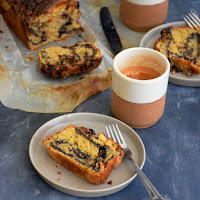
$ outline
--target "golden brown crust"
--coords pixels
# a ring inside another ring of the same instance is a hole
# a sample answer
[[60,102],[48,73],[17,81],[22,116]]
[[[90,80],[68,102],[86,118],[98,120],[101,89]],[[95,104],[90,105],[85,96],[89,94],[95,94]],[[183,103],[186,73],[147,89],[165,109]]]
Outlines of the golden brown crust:
[[[72,160],[65,157],[60,153],[55,151],[47,145],[46,147],[49,155],[51,156],[53,160],[54,160],[59,164],[67,169],[78,176],[79,176],[84,179],[93,184],[98,184],[105,183],[107,179],[110,175],[113,169],[114,167],[115,169],[116,158],[111,160],[108,164],[105,170],[101,172],[97,173],[91,173],[91,171],[82,167]],[[118,162],[119,164],[119,161]],[[120,162],[121,164],[121,161]]]
[[[28,21],[32,21],[42,14],[46,14],[48,13],[57,6],[61,4],[66,4],[70,5],[74,4],[74,0],[14,0],[16,1],[10,0],[0,0],[0,4],[2,5],[4,11],[6,7],[7,8],[10,7],[14,12],[19,13],[20,13],[21,16]],[[9,5],[5,7],[5,4],[7,4]]]
[[[1,6],[0,12],[3,16],[4,19],[7,24],[16,34],[23,42],[29,49],[34,50],[38,49],[41,46],[43,46],[47,44],[42,42],[37,45],[34,45],[31,43],[29,38],[31,34],[31,30],[30,29],[32,25],[33,22],[37,21],[40,16],[43,15],[47,15],[53,10],[57,7],[66,7],[66,5],[68,5],[72,6],[72,8],[71,12],[73,12],[74,7],[75,8],[79,9],[79,4],[74,0],[17,0],[16,2],[9,0],[0,0],[0,8]],[[68,37],[70,37],[75,34],[80,28],[80,27],[75,29],[72,33],[67,35],[64,37],[59,37],[51,41],[58,41],[63,40]],[[79,11],[77,18],[81,17],[80,16],[80,13]],[[51,20],[53,16],[49,16],[49,20]]]
[[[10,28],[18,35],[25,45],[28,45],[28,36],[27,38],[28,31],[25,24],[25,21],[22,21],[20,18],[20,14],[16,12],[12,9],[11,8],[7,1],[3,0],[1,0],[0,3],[1,8],[1,12],[5,21]],[[13,20],[14,19],[16,20]]]
[[200,74],[200,29],[198,26],[196,29],[191,27],[169,27],[167,28],[162,30],[161,33],[161,38],[158,39],[154,45],[154,49],[160,52],[168,58],[170,62],[171,70],[173,72],[177,72],[181,71],[184,75],[189,76],[191,76],[193,73]]
[[[119,153],[119,156],[116,156],[110,160],[106,163],[106,167],[104,167],[102,171],[98,172],[95,173],[95,172],[87,168],[83,168],[82,166],[77,164],[78,163],[66,156],[64,156],[64,154],[56,150],[52,147],[48,141],[52,139],[53,136],[47,136],[46,140],[43,139],[43,142],[45,145],[49,154],[52,158],[53,159],[62,166],[71,171],[71,172],[93,184],[97,184],[104,183],[108,180],[107,179],[111,173],[114,168],[120,165],[121,162],[124,155],[124,152],[120,145],[115,143],[111,138],[108,138],[108,141],[109,140],[117,146],[116,149]],[[70,125],[65,128],[66,129],[73,127],[77,127],[73,125]],[[104,164],[100,162],[100,165],[104,165]],[[63,131],[56,133],[58,134],[62,132]]]
[[154,49],[158,51],[160,51],[160,49],[159,44],[163,42],[164,42],[164,40],[160,38],[155,42],[154,47]]

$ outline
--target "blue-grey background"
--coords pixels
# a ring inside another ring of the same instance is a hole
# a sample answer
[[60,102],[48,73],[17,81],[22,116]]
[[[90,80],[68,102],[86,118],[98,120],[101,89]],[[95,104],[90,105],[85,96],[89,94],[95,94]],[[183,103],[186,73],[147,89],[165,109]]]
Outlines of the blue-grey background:
[[[181,200],[195,200],[200,199],[200,88],[185,87],[169,84],[167,93],[166,108],[163,116],[157,124],[147,129],[137,130],[137,132],[142,139],[146,148],[146,161],[143,170],[155,186],[166,199]],[[30,113],[19,110],[10,109],[5,107],[0,102],[0,200],[19,200],[23,199],[58,200],[75,200],[82,199],[115,200],[124,199],[145,200],[149,199],[148,194],[138,177],[126,188],[115,194],[104,197],[94,198],[83,198],[71,196],[58,191],[51,187],[42,180],[33,167],[30,161],[28,153],[29,143],[34,132],[42,125],[49,120],[62,114],[50,114]],[[88,112],[99,113],[112,116],[110,107],[111,93],[111,89],[95,95],[88,99],[76,108],[73,112]],[[181,0],[169,0],[169,6],[168,17],[166,22],[181,21],[183,15],[190,11],[191,8],[195,9],[200,12],[200,1],[194,0],[185,1]]]

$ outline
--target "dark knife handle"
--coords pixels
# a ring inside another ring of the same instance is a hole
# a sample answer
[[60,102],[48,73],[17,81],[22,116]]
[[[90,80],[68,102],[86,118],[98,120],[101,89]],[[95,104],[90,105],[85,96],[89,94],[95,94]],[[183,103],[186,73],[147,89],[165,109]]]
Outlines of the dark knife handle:
[[122,45],[118,34],[114,25],[108,8],[106,7],[102,7],[100,13],[100,18],[103,29],[109,43],[111,48],[115,54],[120,53],[118,52],[122,51]]

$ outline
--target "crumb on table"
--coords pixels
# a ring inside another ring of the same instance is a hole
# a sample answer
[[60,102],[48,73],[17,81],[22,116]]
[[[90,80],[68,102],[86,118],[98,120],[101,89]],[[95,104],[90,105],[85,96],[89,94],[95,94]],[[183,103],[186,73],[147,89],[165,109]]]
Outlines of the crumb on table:
[[31,55],[26,56],[32,61],[33,60],[33,56]]

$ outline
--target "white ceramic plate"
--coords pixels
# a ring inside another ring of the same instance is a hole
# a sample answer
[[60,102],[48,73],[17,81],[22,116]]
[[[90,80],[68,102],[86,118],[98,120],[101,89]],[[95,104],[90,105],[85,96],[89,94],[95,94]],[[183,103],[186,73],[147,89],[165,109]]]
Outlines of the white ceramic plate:
[[[161,25],[152,29],[145,34],[140,43],[140,47],[154,48],[154,45],[158,38],[159,39],[161,37],[160,33],[163,29],[172,26],[176,26],[174,27],[181,26],[187,26],[185,22],[184,21],[180,21],[178,22],[174,22]],[[174,84],[185,86],[196,87],[200,87],[200,75],[196,75],[196,74],[191,77],[188,77],[180,73],[173,74],[170,72],[169,78],[169,82],[170,82]]]
[[[29,148],[29,153],[30,159],[33,165],[42,178],[50,185],[55,188],[61,191],[72,195],[84,197],[97,197],[112,194],[116,192],[121,190],[131,183],[136,176],[136,172],[127,160],[123,158],[123,160],[119,167],[115,168],[111,174],[107,181],[112,181],[112,185],[107,183],[96,185],[90,184],[90,183],[75,175],[66,169],[56,163],[48,154],[46,148],[42,142],[42,138],[46,138],[47,135],[52,135],[65,128],[68,124],[73,124],[77,126],[84,126],[88,128],[92,128],[96,133],[106,133],[105,126],[110,124],[117,123],[123,134],[129,146],[133,153],[133,157],[140,167],[141,168],[143,167],[145,160],[145,149],[142,141],[135,131],[130,127],[124,123],[114,118],[104,115],[92,113],[74,113],[61,116],[53,119],[41,126],[32,137]],[[57,174],[59,170],[62,174]]]

